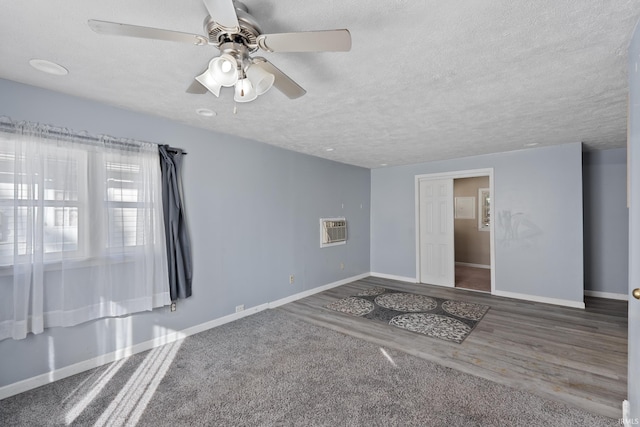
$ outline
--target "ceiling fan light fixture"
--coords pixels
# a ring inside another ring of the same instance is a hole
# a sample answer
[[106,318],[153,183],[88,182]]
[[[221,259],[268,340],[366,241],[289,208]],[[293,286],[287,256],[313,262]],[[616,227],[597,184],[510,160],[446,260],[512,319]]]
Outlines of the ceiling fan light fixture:
[[217,97],[219,97],[220,90],[222,85],[214,78],[209,69],[208,68],[205,72],[200,75],[195,77],[195,79]]
[[229,87],[234,86],[238,79],[237,61],[234,57],[228,54],[223,54],[218,57],[214,58],[210,61],[208,70],[216,81],[220,83],[221,86]]
[[273,85],[276,77],[259,66],[254,64],[249,66],[246,73],[247,77],[255,89],[257,95],[261,95],[268,91]]
[[235,85],[235,91],[234,100],[237,102],[248,102],[252,101],[256,99],[258,95],[254,87],[251,82],[248,78],[244,78],[237,81]]

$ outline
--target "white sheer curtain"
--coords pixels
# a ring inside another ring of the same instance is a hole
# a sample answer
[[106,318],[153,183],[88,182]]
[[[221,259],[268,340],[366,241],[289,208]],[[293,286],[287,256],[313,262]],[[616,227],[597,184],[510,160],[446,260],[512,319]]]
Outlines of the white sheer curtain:
[[3,118],[0,122],[0,340],[11,337],[21,339],[29,333],[41,333],[44,328],[74,325],[97,318],[124,315],[170,304],[162,204],[161,183],[158,149],[156,144],[102,137],[96,138],[86,135],[72,135],[66,130],[29,123],[16,123]]

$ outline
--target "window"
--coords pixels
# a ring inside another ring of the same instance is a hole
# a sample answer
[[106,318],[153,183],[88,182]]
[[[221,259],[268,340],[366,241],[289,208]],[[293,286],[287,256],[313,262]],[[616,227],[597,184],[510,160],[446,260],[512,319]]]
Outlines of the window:
[[145,222],[150,219],[147,214],[150,208],[149,203],[144,201],[145,187],[144,175],[141,164],[112,157],[106,159],[102,165],[105,169],[106,183],[105,206],[109,223],[109,232],[107,242],[109,248],[124,248],[142,245],[146,243],[149,236],[146,232]]
[[485,231],[489,231],[490,227],[491,215],[491,207],[490,188],[478,188],[478,210],[479,214],[478,223],[478,230]]
[[[149,204],[143,201],[145,181],[141,163],[121,158],[116,155],[104,155],[84,150],[71,150],[67,147],[49,150],[40,171],[30,171],[24,155],[18,156],[11,152],[12,144],[0,141],[0,265],[11,265],[14,254],[21,255],[32,254],[37,248],[27,243],[27,222],[40,222],[42,226],[45,261],[56,261],[62,252],[68,258],[82,259],[97,255],[105,248],[116,249],[144,245],[148,238],[145,222],[149,217],[144,213],[149,210]],[[103,195],[101,202],[103,211],[92,212],[89,198]],[[106,228],[95,227],[95,219],[107,221]],[[105,178],[88,180],[89,175]]]
[[10,337],[16,339],[25,338],[28,332],[39,333],[49,327],[74,325],[101,317],[120,316],[170,304],[167,259],[163,219],[161,175],[158,148],[155,144],[104,137],[98,138],[70,134],[66,130],[31,124],[6,123],[0,117],[0,268],[0,300],[9,302],[0,311],[0,340]]
[[12,265],[13,256],[31,254],[38,248],[28,242],[28,223],[41,224],[43,251],[47,260],[54,260],[59,253],[78,254],[80,249],[78,237],[81,223],[79,216],[82,210],[82,187],[86,180],[86,153],[76,150],[54,150],[38,160],[39,166],[37,170],[30,165],[25,153],[18,154],[14,152],[13,144],[3,139],[0,143],[0,265]]

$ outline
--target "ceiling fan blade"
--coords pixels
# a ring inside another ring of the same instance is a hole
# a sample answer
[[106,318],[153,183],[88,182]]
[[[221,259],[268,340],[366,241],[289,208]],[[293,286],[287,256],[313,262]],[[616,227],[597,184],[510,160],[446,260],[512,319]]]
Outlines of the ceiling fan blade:
[[191,85],[187,88],[186,92],[192,94],[206,94],[208,91],[208,89],[196,80],[194,78],[194,80]]
[[310,52],[333,51],[349,51],[351,48],[351,37],[348,29],[340,29],[338,30],[312,31],[306,32],[285,33],[260,35],[257,39],[258,45],[264,50],[271,52]]
[[229,31],[237,33],[239,32],[239,24],[234,3],[233,0],[203,0],[204,4],[213,20]]
[[199,35],[154,28],[96,20],[88,20],[89,27],[95,32],[99,34],[104,34],[162,40],[189,43],[197,45],[204,45],[209,43],[206,37]]
[[263,58],[255,58],[253,66],[257,66],[274,75],[275,79],[273,85],[284,94],[291,99],[296,99],[306,94],[306,90],[299,85],[275,66]]

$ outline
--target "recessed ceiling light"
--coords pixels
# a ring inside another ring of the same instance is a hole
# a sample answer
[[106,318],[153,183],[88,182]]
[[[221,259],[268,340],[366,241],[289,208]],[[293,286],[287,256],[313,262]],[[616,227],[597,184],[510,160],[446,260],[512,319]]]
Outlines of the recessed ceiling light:
[[334,151],[334,148],[326,148],[325,151],[330,152]]
[[531,143],[523,144],[527,147],[533,147],[539,145],[539,143],[533,142],[535,143]]
[[389,164],[386,163],[381,163],[380,166],[385,167]]
[[212,117],[216,115],[217,114],[213,111],[209,109],[203,108],[199,108],[201,109],[197,109],[196,112],[197,114],[206,117]]
[[56,75],[60,75],[60,76],[68,74],[68,70],[64,67],[56,63],[49,61],[41,59],[32,59],[28,62],[32,67],[38,70],[49,74]]

